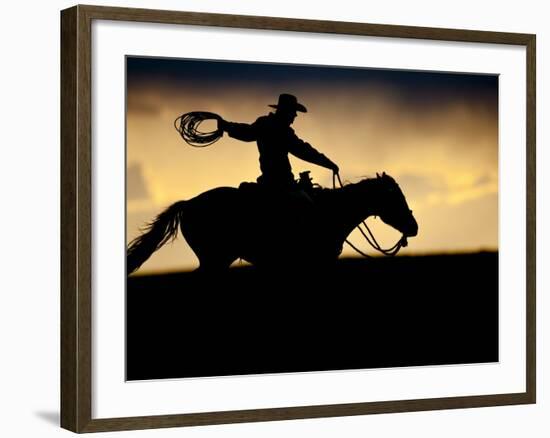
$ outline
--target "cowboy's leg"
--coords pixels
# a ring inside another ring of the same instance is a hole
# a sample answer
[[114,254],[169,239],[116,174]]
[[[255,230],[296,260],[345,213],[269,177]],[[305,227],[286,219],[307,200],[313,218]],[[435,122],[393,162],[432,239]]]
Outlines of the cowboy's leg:
[[309,245],[313,239],[315,222],[314,213],[314,203],[309,194],[300,189],[294,189],[289,194],[289,198],[290,210],[292,215],[291,220],[298,239],[300,241],[304,244]]

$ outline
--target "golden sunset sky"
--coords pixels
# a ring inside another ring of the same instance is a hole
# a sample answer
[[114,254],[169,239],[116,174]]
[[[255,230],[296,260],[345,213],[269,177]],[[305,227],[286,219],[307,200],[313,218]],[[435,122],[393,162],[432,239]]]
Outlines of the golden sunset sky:
[[[200,149],[191,147],[183,141],[172,125],[177,116],[190,111],[211,111],[229,121],[250,123],[273,110],[266,105],[277,103],[279,93],[293,93],[309,110],[299,114],[293,126],[297,135],[337,163],[343,180],[353,182],[383,171],[394,177],[403,191],[419,225],[419,235],[411,240],[401,255],[498,249],[498,76],[377,70],[337,67],[301,66],[144,58],[129,58],[127,63],[127,242],[137,236],[140,227],[173,202],[191,198],[211,188],[219,186],[238,186],[241,181],[254,181],[260,173],[256,143],[245,143],[225,136],[212,146]],[[180,234],[177,240],[158,251],[143,265],[139,272],[195,269],[199,265],[196,258]],[[310,169],[314,181],[328,188],[332,184],[330,171],[291,157],[294,173]],[[369,224],[383,246],[392,246],[401,235],[377,219],[371,218]],[[371,252],[359,235],[353,233],[351,238],[359,247]],[[355,253],[346,246],[343,255],[350,256]]]

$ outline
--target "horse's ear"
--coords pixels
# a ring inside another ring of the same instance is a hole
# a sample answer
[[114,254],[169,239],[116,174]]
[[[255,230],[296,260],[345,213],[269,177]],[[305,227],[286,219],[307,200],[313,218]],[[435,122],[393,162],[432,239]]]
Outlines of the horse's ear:
[[380,178],[380,176],[378,172],[376,174],[377,178]]
[[385,177],[386,175],[385,171],[383,171],[382,176]]

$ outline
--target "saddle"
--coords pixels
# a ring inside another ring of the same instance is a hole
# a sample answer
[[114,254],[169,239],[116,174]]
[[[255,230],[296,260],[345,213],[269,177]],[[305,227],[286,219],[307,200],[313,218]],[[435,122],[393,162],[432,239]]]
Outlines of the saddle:
[[239,186],[240,197],[242,205],[245,209],[254,211],[268,221],[273,220],[287,222],[287,221],[310,222],[314,211],[314,203],[316,187],[313,185],[312,180],[309,176],[309,171],[300,173],[300,179],[287,187],[281,188],[274,187],[258,182],[242,182]]
[[238,191],[239,207],[240,211],[245,212],[242,225],[249,230],[250,234],[257,237],[258,242],[275,252],[271,255],[279,253],[286,258],[292,256],[305,260],[311,258],[310,249],[318,247],[319,243],[319,237],[322,233],[322,228],[325,222],[320,194],[324,190],[313,184],[308,172],[302,172],[298,181],[286,188],[279,189],[260,183],[245,182],[240,184]]
[[239,186],[239,191],[246,196],[269,197],[273,195],[283,196],[297,192],[303,192],[311,198],[315,197],[315,192],[316,188],[310,175],[310,171],[304,171],[299,174],[299,179],[294,182],[294,184],[288,186],[280,189],[258,182],[242,182]]

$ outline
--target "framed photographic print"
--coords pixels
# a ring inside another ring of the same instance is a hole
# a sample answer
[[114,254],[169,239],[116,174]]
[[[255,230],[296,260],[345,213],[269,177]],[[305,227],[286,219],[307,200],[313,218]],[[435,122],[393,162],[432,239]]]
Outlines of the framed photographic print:
[[63,427],[76,433],[535,403],[535,35],[88,6],[76,6],[61,12],[62,218],[61,418]]

